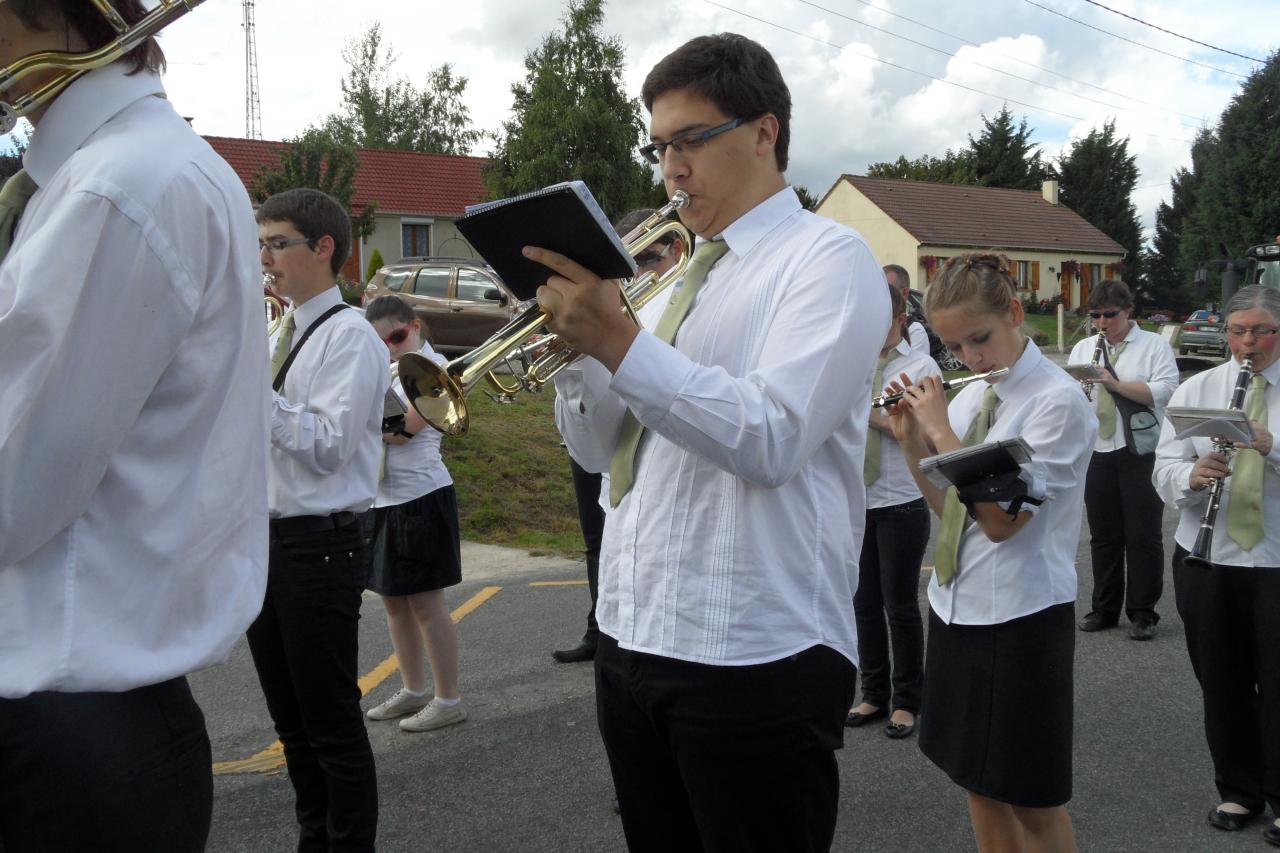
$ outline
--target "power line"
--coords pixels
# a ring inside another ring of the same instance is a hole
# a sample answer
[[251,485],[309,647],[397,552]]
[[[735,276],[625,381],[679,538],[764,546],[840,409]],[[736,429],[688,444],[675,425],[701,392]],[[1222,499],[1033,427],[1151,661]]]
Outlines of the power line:
[[1203,122],[1202,117],[1180,112],[1171,108],[1087,82],[1002,52],[980,44],[970,39],[950,33],[909,17],[875,5],[867,0],[853,0],[880,13],[887,14],[906,21],[922,28],[980,49],[1001,57],[1086,87],[1148,106],[1159,109],[1190,119]]
[[1184,57],[1159,49],[1111,32],[1075,18],[1031,0],[1023,0],[1031,5],[1085,27],[1154,52],[1195,65],[1246,80],[1247,76],[1221,68]]
[[[880,57],[854,50],[787,27],[711,0],[702,0],[707,4],[809,40],[834,48],[838,51],[845,52],[929,79],[987,97],[1018,105],[1040,113],[1055,115],[1075,121],[1087,121],[1084,117],[1069,114],[992,93],[916,70]],[[1190,140],[1136,131],[1132,131],[1136,135],[1148,136],[1186,144],[1193,144]]]
[[[1080,94],[1057,88],[1048,84],[1015,74],[984,63],[958,56],[958,54],[947,51],[859,20],[835,10],[829,9],[809,0],[798,0],[800,3],[841,18],[857,25],[862,26],[934,52],[972,64],[1032,85],[1047,89],[1051,91],[1088,101],[1118,111],[1126,111],[1125,107]],[[1182,126],[1197,130],[1201,128],[1204,123],[1193,125],[1179,121]]]
[[1231,50],[1218,47],[1172,31],[1134,16],[1109,7],[1095,0],[1083,0],[1085,2],[1148,27],[1195,44],[1257,63],[1264,63],[1264,60],[1241,54]]

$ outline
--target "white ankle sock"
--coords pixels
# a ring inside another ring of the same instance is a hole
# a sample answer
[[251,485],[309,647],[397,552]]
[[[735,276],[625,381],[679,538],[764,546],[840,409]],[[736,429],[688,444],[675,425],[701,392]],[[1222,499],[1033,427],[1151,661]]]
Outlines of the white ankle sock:
[[436,704],[442,707],[452,707],[460,703],[460,697],[452,699],[446,699],[436,696],[433,700]]

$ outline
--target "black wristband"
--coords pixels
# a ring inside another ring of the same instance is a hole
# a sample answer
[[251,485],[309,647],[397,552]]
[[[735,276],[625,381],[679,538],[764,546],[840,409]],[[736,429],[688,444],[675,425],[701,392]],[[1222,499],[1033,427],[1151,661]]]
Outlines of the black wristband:
[[395,430],[393,434],[407,438],[412,439],[417,434],[406,431],[402,426]]

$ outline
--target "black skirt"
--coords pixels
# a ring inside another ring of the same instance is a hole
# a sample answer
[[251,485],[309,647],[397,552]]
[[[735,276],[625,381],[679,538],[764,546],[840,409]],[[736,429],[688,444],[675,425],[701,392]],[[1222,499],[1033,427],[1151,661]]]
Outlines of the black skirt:
[[1001,624],[976,626],[946,624],[931,610],[919,743],[924,754],[963,788],[988,798],[1022,807],[1044,808],[1062,805],[1070,800],[1072,783],[1074,604],[1064,603]]
[[370,562],[367,588],[383,595],[401,596],[440,589],[461,583],[461,565],[458,516],[455,488],[449,485],[402,504],[372,509],[363,518],[366,549]]

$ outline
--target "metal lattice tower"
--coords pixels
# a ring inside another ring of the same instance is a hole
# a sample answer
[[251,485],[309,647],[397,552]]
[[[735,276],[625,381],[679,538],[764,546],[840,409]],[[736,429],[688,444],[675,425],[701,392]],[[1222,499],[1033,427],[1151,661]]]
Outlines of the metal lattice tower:
[[261,109],[258,88],[258,71],[254,17],[254,0],[242,0],[243,14],[243,28],[245,32],[245,56],[246,98],[245,107],[246,127],[245,134],[248,139],[262,139],[261,118]]

